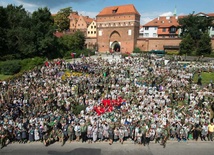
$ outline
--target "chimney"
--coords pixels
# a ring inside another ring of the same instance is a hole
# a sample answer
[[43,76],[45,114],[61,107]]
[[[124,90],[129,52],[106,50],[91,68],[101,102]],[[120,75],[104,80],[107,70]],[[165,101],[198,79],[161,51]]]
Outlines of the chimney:
[[158,17],[158,21],[160,18],[161,17]]

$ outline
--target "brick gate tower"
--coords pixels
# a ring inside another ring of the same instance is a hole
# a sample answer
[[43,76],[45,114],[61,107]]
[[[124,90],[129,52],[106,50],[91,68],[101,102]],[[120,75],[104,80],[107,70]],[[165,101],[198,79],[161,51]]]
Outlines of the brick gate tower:
[[104,8],[96,17],[97,27],[97,37],[98,51],[101,52],[112,51],[126,53],[124,52],[129,52],[129,53],[133,52],[134,48],[135,47],[137,43],[137,39],[139,36],[140,19],[140,15],[132,3],[127,5],[116,6],[108,7]]

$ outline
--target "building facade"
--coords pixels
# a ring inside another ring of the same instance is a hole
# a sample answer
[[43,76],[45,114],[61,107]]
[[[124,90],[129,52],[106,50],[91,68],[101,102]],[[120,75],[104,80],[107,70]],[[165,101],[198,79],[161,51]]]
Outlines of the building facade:
[[97,39],[98,51],[101,52],[113,51],[118,52],[132,52],[137,43],[137,39],[139,36],[140,19],[140,15],[133,5],[132,4],[128,4],[128,5],[115,6],[111,7],[107,7],[102,10],[96,17],[97,27]]
[[83,16],[78,14],[78,12],[72,12],[69,16],[68,18],[70,19],[70,25],[69,30],[70,28],[70,33],[73,33],[77,31],[77,30],[81,30],[80,31],[84,32],[85,36],[87,36],[87,30],[88,26],[92,23],[94,19],[93,19],[88,16]]
[[143,38],[178,38],[179,33],[179,29],[177,29],[178,23],[178,16],[161,16],[159,17],[158,17],[144,25],[143,26]]

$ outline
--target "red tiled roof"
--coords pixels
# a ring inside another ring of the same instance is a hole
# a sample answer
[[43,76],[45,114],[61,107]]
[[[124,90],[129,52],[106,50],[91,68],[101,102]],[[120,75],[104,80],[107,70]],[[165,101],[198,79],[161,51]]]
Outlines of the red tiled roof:
[[165,27],[178,26],[179,24],[178,25],[178,21],[177,17],[173,16],[167,17],[163,16],[159,16],[161,17],[156,18],[153,20],[142,26],[145,26],[143,27],[150,26]]
[[93,19],[87,16],[83,16],[83,20],[84,19],[86,23],[92,23],[93,21]]
[[79,18],[79,16],[77,12],[72,12],[69,16],[68,18],[71,19],[72,18],[76,20],[76,22]]
[[214,17],[214,13],[209,13],[206,15],[213,17]]
[[[112,6],[104,8],[97,16],[109,15],[113,15],[117,14],[115,15],[122,14],[127,14],[131,13],[132,14],[136,14],[140,15],[138,11],[136,9],[133,4],[129,4],[125,5],[117,6]],[[112,11],[115,10],[115,13]]]

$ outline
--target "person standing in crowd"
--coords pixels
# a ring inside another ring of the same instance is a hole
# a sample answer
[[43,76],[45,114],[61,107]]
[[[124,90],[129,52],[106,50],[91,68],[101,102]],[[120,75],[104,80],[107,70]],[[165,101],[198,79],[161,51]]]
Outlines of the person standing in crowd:
[[202,141],[206,141],[208,139],[206,139],[208,136],[208,127],[207,123],[204,123],[202,127],[201,134],[201,139]]
[[109,126],[108,132],[109,136],[109,145],[112,145],[114,140],[114,131],[115,127],[114,123],[110,123]]
[[142,135],[142,142],[141,142],[145,147],[146,142],[146,138],[147,128],[147,124],[144,122],[142,127],[140,128]]
[[87,127],[86,123],[83,123],[81,127],[80,126],[81,135],[82,143],[87,141]]
[[0,125],[0,146],[1,144],[0,149],[2,149],[6,144],[6,132],[3,127],[4,126]]
[[151,130],[149,130],[151,129],[147,130],[145,137],[146,137],[146,144],[149,145],[150,141],[151,134]]
[[74,128],[76,140],[78,143],[80,140],[81,133],[80,128],[80,124],[78,123],[77,122]]
[[30,128],[28,132],[28,139],[29,143],[34,141],[34,130],[33,126],[30,125]]
[[38,126],[37,126],[34,131],[34,139],[35,141],[39,141],[40,139],[39,133],[39,129]]
[[208,139],[209,141],[213,141],[214,133],[214,123],[212,121],[208,126]]
[[67,140],[68,136],[68,124],[64,123],[62,123],[62,147],[64,145],[66,140]]
[[119,130],[119,141],[122,145],[124,141],[124,127],[122,125]]
[[167,124],[163,126],[162,137],[161,146],[162,144],[164,149],[166,147],[166,143],[169,137],[170,133],[170,128],[168,122]]
[[75,135],[74,126],[74,122],[70,122],[72,123],[68,126],[68,138],[70,143],[74,141],[75,139]]
[[98,128],[96,124],[94,124],[92,129],[93,137],[93,142],[94,144],[97,140],[98,134],[97,136],[98,132]]
[[89,124],[87,130],[87,135],[88,143],[92,143],[93,136],[93,132],[92,129],[93,129],[91,124]]

